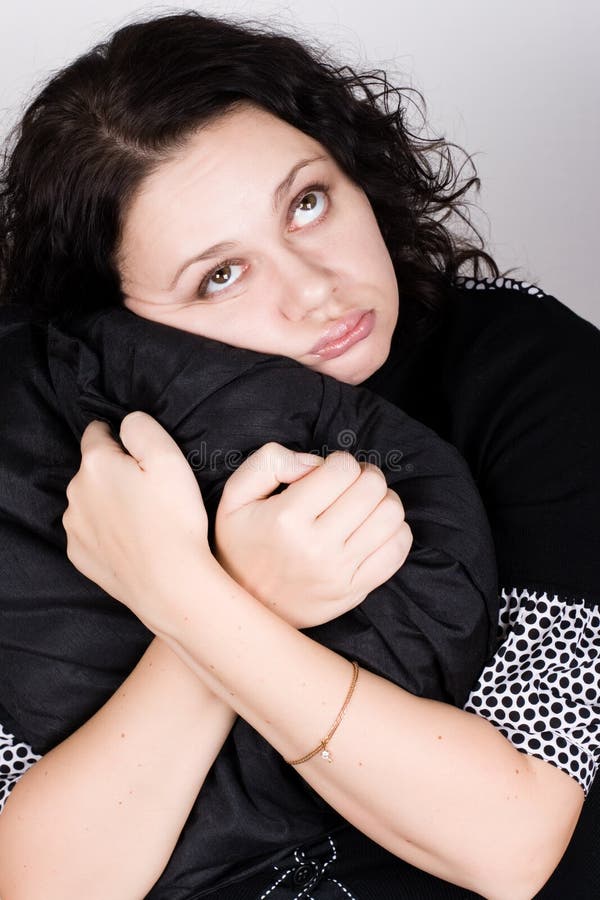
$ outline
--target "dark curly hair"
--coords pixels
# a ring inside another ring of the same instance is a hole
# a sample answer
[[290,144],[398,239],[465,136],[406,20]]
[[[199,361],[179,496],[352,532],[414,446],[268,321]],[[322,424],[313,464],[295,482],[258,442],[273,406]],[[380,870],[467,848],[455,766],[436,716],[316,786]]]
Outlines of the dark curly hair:
[[[327,60],[324,50],[310,50],[297,40],[250,23],[233,23],[191,12],[130,24],[55,75],[28,107],[6,150],[0,184],[0,295],[3,303],[26,303],[44,317],[59,317],[123,302],[117,263],[123,214],[143,179],[185,142],[191,133],[243,102],[254,102],[320,142],[368,197],[392,259],[403,298],[404,317],[417,328],[442,306],[449,282],[466,267],[476,278],[485,269],[498,276],[496,262],[484,251],[481,236],[470,223],[465,193],[480,184],[468,155],[459,168],[453,159],[454,144],[413,134],[407,124],[407,94],[390,84],[380,69],[361,74]],[[454,233],[447,224],[453,215],[471,228],[472,240]],[[466,163],[471,166],[471,177],[461,177]]]

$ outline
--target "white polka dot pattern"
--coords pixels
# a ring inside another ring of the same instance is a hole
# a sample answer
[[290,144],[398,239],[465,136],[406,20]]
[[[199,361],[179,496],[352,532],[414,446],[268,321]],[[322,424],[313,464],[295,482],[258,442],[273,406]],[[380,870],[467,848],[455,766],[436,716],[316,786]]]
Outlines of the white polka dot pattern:
[[42,757],[36,755],[28,745],[22,742],[15,741],[13,735],[7,732],[0,723],[0,811],[1,813],[10,792],[16,783],[28,768]]
[[547,296],[543,290],[533,284],[515,279],[503,277],[497,277],[490,276],[480,279],[469,278],[465,276],[457,276],[454,280],[458,286],[466,289],[485,290],[492,290],[497,288],[506,289],[512,289],[527,293],[539,297],[543,297]]
[[488,719],[519,750],[544,760],[565,771],[579,782],[587,794],[594,778],[600,754],[600,611],[597,606],[589,608],[582,599],[569,601],[546,593],[515,588],[502,590],[499,633],[505,640],[483,672],[464,709]]

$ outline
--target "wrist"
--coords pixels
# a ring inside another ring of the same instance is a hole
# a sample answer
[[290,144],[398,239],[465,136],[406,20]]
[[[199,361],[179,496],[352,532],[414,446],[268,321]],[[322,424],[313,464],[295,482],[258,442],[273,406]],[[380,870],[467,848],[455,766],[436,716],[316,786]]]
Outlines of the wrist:
[[258,647],[261,654],[269,655],[273,647],[285,645],[290,638],[305,640],[294,627],[266,608],[220,567],[216,561],[212,565],[197,569],[195,575],[189,569],[169,596],[169,615],[163,617],[156,633],[221,697],[221,675],[233,665],[244,671],[247,664],[242,661],[248,657],[254,659]]
[[[159,639],[174,639],[176,635],[184,635],[191,620],[201,618],[210,612],[211,601],[216,589],[222,590],[223,578],[228,577],[210,551],[191,557],[188,554],[179,566],[171,565],[159,580],[154,579],[151,590],[146,590],[136,607],[132,604],[130,608]],[[168,646],[172,641],[166,640]]]

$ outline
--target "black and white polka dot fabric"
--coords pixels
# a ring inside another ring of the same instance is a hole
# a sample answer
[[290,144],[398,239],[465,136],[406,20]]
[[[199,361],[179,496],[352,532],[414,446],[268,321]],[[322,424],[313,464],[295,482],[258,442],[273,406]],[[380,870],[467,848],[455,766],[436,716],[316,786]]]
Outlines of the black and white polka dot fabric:
[[517,749],[553,764],[577,780],[587,794],[595,775],[600,751],[600,610],[596,607],[589,608],[583,600],[576,601],[525,589],[515,588],[501,591],[500,635],[504,640],[493,659],[484,670],[465,707],[469,711],[487,718]]
[[[595,493],[597,465],[595,432],[581,423],[594,373],[579,373],[581,348],[581,321],[577,330],[555,301],[536,285],[507,277],[456,278],[457,285],[471,293],[487,292],[499,299],[494,309],[508,309],[506,317],[498,316],[499,328],[482,342],[487,349],[499,347],[497,365],[499,373],[494,394],[482,392],[483,403],[495,398],[504,431],[468,437],[479,448],[486,440],[502,447],[493,489],[497,495],[514,498],[510,514],[505,505],[494,510],[500,528],[494,536],[505,564],[515,570],[544,572],[544,559],[547,565],[548,584],[579,584],[598,585],[590,560],[588,532],[581,532],[596,521]],[[541,590],[536,586],[508,587],[501,591],[500,636],[504,642],[483,672],[465,707],[493,723],[518,749],[561,768],[580,783],[587,794],[594,778],[600,753],[600,612],[587,591],[567,597]],[[571,448],[569,472],[565,471],[563,448],[556,441],[556,422],[567,422],[565,410],[571,410],[570,426],[577,425],[583,438]],[[541,300],[537,323],[531,305],[523,302],[520,315],[507,296],[517,293]],[[564,529],[538,498],[552,498],[560,507],[563,523],[573,518],[574,528]],[[534,402],[538,411],[537,444],[532,437],[528,411]],[[503,369],[502,348],[509,341],[511,358]],[[597,400],[590,399],[588,414],[597,422]],[[519,371],[519,392],[514,392],[514,371]],[[522,535],[517,543],[506,538],[506,533]],[[537,456],[540,465],[532,472],[530,461]],[[551,560],[547,558],[549,545],[557,550]],[[468,409],[469,416],[476,420],[478,410]],[[493,315],[489,311],[485,322],[490,323]],[[500,575],[504,583],[514,578]],[[539,527],[532,527],[534,514]],[[566,497],[578,498],[568,503]]]
[[33,752],[31,748],[25,743],[15,740],[14,736],[5,730],[0,723],[0,813],[3,809],[10,792],[21,776],[28,768],[41,758]]
[[526,293],[540,298],[546,296],[545,292],[537,286],[528,282],[521,281],[501,276],[497,277],[490,276],[480,279],[469,278],[464,276],[457,276],[455,279],[456,284],[465,289],[485,290],[504,289],[510,289]]

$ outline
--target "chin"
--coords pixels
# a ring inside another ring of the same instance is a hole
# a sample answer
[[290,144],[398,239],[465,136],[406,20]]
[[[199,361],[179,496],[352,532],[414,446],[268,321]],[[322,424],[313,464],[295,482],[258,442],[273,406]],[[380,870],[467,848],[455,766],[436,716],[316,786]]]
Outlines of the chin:
[[346,377],[342,377],[338,380],[342,380],[349,384],[356,385],[363,383],[367,380],[379,369],[383,366],[390,352],[389,346],[383,351],[380,349],[369,351],[367,357],[362,364],[354,367],[353,372]]
[[389,354],[390,348],[389,342],[385,348],[369,346],[368,338],[367,341],[359,343],[342,355],[326,362],[322,365],[313,367],[316,371],[334,378],[340,382],[352,385],[358,385],[365,381],[381,367]]
[[368,379],[371,373],[366,374],[361,371],[360,373],[337,379],[347,384],[353,385],[357,385],[363,382]]
[[365,381],[379,368],[379,365],[375,365],[355,367],[352,371],[345,373],[346,372],[336,373],[332,372],[331,375],[339,381],[351,385],[358,385]]

